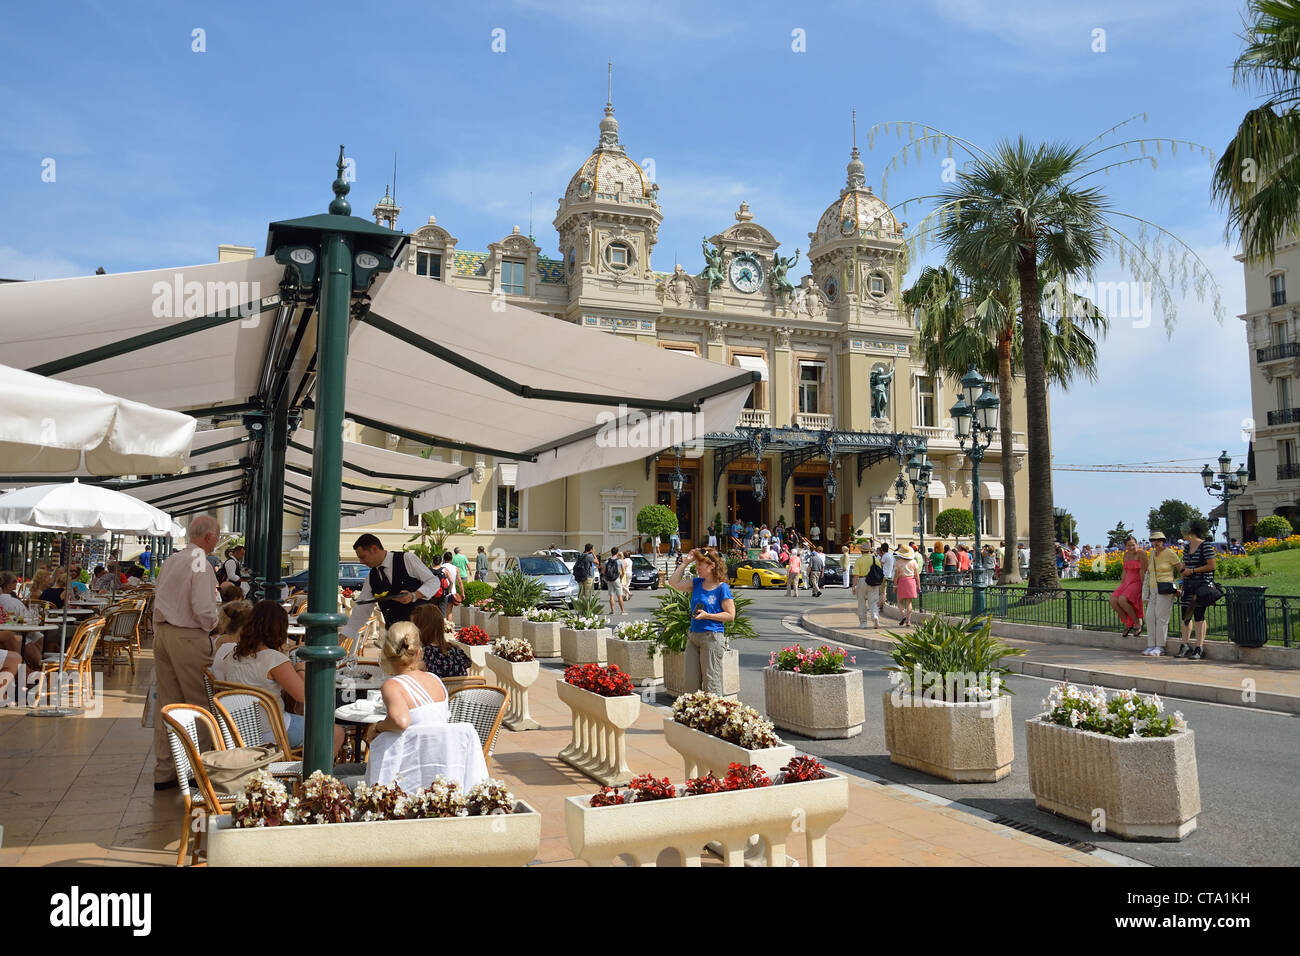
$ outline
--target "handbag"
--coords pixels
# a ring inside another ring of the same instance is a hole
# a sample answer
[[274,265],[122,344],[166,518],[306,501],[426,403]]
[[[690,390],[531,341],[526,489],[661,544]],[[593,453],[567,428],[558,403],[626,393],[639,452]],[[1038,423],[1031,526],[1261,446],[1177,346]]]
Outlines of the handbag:
[[220,750],[207,751],[198,756],[215,793],[219,795],[236,795],[242,792],[254,773],[260,770],[269,770],[271,764],[284,759],[279,748],[272,746],[247,746]]
[[1157,594],[1162,595],[1171,595],[1175,593],[1175,587],[1173,582],[1157,582]]
[[1224,590],[1222,586],[1215,582],[1204,584],[1197,592],[1197,598],[1200,606],[1207,607],[1214,604],[1224,596]]

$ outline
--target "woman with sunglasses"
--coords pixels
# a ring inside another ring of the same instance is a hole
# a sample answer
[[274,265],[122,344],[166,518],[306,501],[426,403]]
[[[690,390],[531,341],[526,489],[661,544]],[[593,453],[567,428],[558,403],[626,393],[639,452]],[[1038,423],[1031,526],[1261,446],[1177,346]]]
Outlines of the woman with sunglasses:
[[718,695],[723,695],[723,663],[728,646],[724,626],[735,618],[735,602],[727,580],[727,566],[719,552],[713,549],[693,549],[688,560],[695,565],[697,576],[689,583],[683,580],[688,563],[678,565],[668,583],[674,590],[690,594],[691,625],[688,645],[685,652],[684,675],[687,693],[699,689]]

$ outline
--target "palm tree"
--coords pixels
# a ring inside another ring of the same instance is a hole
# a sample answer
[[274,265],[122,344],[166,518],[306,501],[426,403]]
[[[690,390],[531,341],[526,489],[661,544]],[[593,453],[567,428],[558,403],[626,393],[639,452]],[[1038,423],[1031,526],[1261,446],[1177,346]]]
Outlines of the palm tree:
[[[920,323],[916,345],[929,375],[961,376],[972,364],[984,375],[996,378],[1001,406],[1000,424],[1002,482],[1005,494],[1003,540],[1010,550],[1018,539],[1018,515],[1014,485],[1012,376],[1023,376],[1023,338],[1019,319],[1018,284],[1013,278],[1000,283],[965,281],[955,269],[925,267],[916,284],[902,294],[904,303],[919,310]],[[1080,373],[1093,382],[1097,375],[1097,339],[1107,331],[1108,322],[1094,303],[1081,296],[1072,296],[1067,307],[1060,283],[1045,277],[1042,285],[1047,291],[1041,332],[1046,373],[1050,383],[1066,389]],[[1004,561],[1000,584],[1020,583],[1019,567],[1016,561]]]
[[420,532],[407,540],[420,542],[412,549],[428,566],[433,567],[441,563],[447,539],[453,535],[473,533],[473,527],[462,517],[454,513],[446,514],[439,511],[431,511],[420,514]]
[[1212,196],[1228,211],[1228,238],[1239,232],[1244,255],[1249,259],[1271,258],[1278,240],[1300,231],[1300,115],[1295,110],[1300,101],[1300,3],[1295,0],[1250,0],[1247,6],[1248,25],[1243,49],[1234,64],[1234,85],[1256,87],[1263,91],[1264,101],[1246,114],[1215,168],[1212,183]]

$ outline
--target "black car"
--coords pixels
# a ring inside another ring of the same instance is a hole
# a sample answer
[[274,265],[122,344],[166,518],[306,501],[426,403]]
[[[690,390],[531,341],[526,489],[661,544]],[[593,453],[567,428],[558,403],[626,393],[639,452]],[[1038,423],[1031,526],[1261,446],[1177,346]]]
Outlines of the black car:
[[[650,559],[640,554],[632,554],[632,570],[629,587],[634,590],[640,588],[659,589],[659,573]],[[603,560],[597,569],[597,587],[601,590],[607,590],[607,583],[603,577]]]
[[[339,585],[344,588],[359,590],[363,585],[371,570],[362,564],[354,562],[339,562]],[[284,579],[284,583],[288,584],[290,588],[306,591],[308,587],[308,571],[304,569],[296,574]]]
[[828,587],[843,587],[843,569],[838,559],[834,557],[827,556],[825,560],[825,566],[822,576],[821,587],[824,589]]

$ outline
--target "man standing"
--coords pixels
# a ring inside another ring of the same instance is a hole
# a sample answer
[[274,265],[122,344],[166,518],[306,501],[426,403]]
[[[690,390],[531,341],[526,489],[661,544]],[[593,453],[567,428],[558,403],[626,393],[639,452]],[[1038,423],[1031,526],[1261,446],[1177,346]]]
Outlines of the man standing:
[[670,549],[669,556],[673,557],[679,554],[681,550],[681,545],[680,532],[679,528],[674,528],[670,536]]
[[348,621],[340,630],[341,636],[355,638],[368,621],[377,602],[381,614],[386,625],[408,620],[416,602],[427,603],[438,597],[446,598],[445,590],[449,592],[455,586],[449,576],[447,583],[451,586],[445,589],[441,577],[425,566],[418,556],[410,552],[387,552],[375,534],[365,533],[354,542],[354,550],[359,561],[371,569],[355,602]]
[[227,552],[227,558],[223,565],[227,581],[240,587],[242,593],[246,598],[250,590],[247,572],[242,563],[245,552],[244,546],[238,545]]
[[614,547],[605,562],[601,572],[604,583],[609,593],[610,609],[611,616],[615,613],[615,602],[617,602],[619,613],[625,613],[625,607],[621,583],[623,568],[618,549]]
[[821,530],[817,522],[814,521],[809,531],[809,538],[813,545],[817,545],[820,541],[821,534]]
[[442,573],[450,584],[450,588],[444,593],[438,594],[438,605],[444,616],[446,626],[450,628],[454,626],[453,615],[454,609],[457,603],[456,596],[462,604],[464,600],[464,585],[467,579],[462,576],[460,566],[454,562],[454,554],[450,551],[443,553],[443,562],[439,569],[435,569],[435,574]]
[[480,545],[477,550],[475,580],[483,582],[487,581],[487,576],[489,569],[489,560],[485,550],[484,546]]
[[802,562],[798,550],[790,551],[788,559],[786,578],[786,594],[797,598],[799,594],[799,584]]
[[822,593],[822,579],[825,569],[825,557],[820,544],[813,549],[809,559],[809,576],[814,598],[819,598]]
[[[154,631],[154,654],[158,711],[171,704],[186,703],[206,708],[208,701],[203,675],[213,658],[211,635],[218,623],[217,584],[215,573],[206,556],[216,548],[219,537],[219,524],[213,516],[200,515],[190,523],[187,535],[188,547],[171,555],[163,564],[158,577],[153,615]],[[165,722],[155,713],[154,730],[154,789],[163,790],[178,786]],[[200,750],[209,749],[204,743],[201,739]]]
[[1020,570],[1021,576],[1027,580],[1029,567],[1029,556],[1022,542],[1017,545],[1017,563]]
[[585,598],[593,595],[595,583],[595,562],[593,545],[587,542],[583,552],[577,560],[572,573],[580,588],[580,596]]
[[153,554],[150,544],[146,544],[140,556],[139,563],[144,568],[146,579],[152,575],[153,565]]
[[859,626],[863,628],[867,627],[867,618],[870,613],[873,628],[879,626],[880,585],[883,580],[883,570],[874,552],[865,549],[854,564],[852,572],[857,599]]
[[459,571],[459,580],[462,582],[470,580],[468,561],[466,557],[461,553],[459,547],[455,547],[453,550],[452,562]]
[[886,543],[882,543],[877,551],[883,574],[883,581],[879,591],[879,597],[877,605],[878,613],[883,613],[889,584],[894,581],[896,558],[894,554]]

